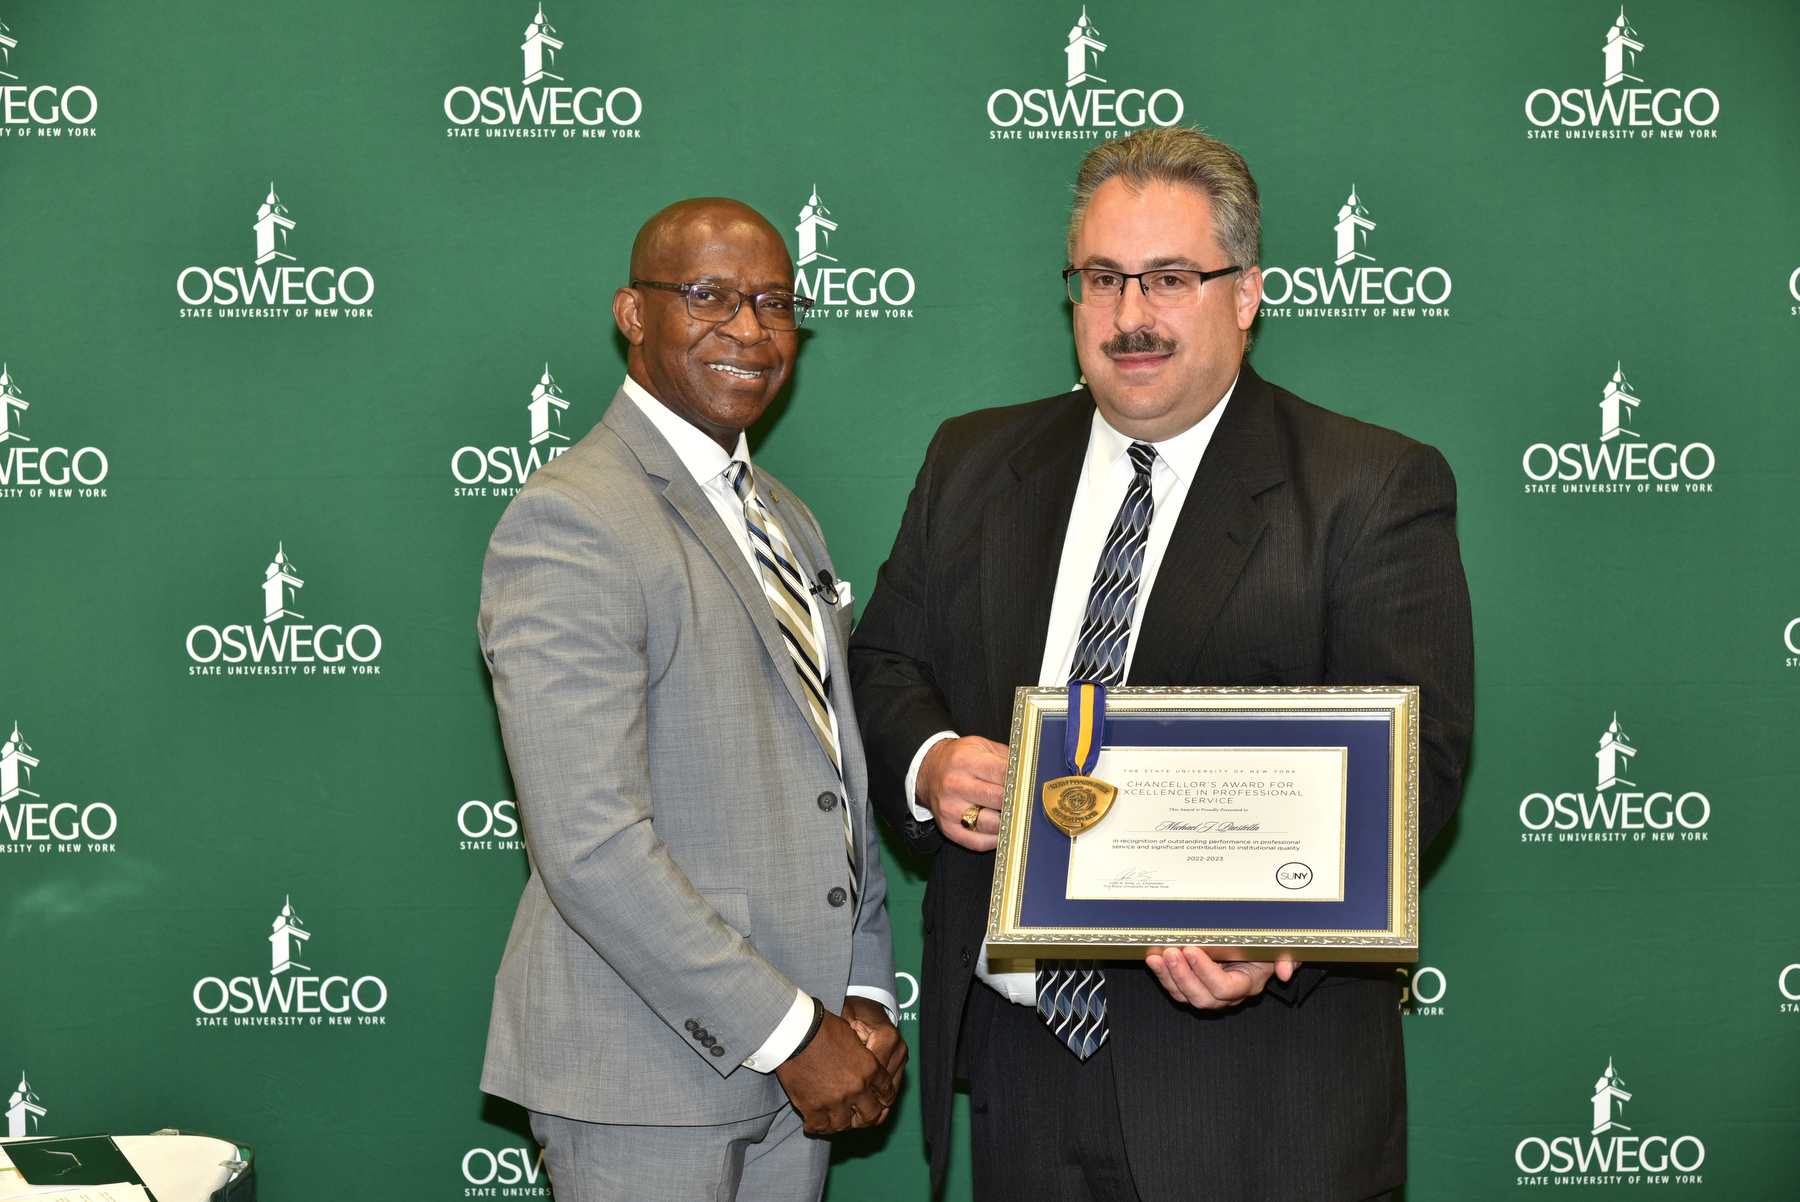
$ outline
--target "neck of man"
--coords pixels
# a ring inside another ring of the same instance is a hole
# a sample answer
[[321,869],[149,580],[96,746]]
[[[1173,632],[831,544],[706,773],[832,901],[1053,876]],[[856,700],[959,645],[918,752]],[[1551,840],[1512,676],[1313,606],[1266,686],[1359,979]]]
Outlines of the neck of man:
[[1108,424],[1121,434],[1135,441],[1155,444],[1177,437],[1204,421],[1221,403],[1238,378],[1241,368],[1241,359],[1218,378],[1210,379],[1195,387],[1190,394],[1165,412],[1152,417],[1133,417],[1123,413],[1089,385]]

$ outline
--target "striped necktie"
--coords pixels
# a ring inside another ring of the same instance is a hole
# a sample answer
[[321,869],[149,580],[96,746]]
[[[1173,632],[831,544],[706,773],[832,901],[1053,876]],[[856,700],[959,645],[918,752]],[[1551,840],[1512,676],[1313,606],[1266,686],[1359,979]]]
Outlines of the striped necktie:
[[[841,752],[835,732],[831,705],[829,669],[814,624],[806,584],[780,526],[762,503],[750,465],[734,459],[727,469],[731,487],[742,504],[747,534],[759,571],[760,580],[801,681],[808,719],[842,780]],[[859,894],[849,803],[846,795],[841,805],[852,896]]]
[[[1069,677],[1114,686],[1124,681],[1126,655],[1153,510],[1151,472],[1157,451],[1148,444],[1134,441],[1128,449],[1135,472],[1099,557]],[[1037,1009],[1051,1031],[1085,1062],[1107,1040],[1105,977],[1092,960],[1039,960],[1037,974]]]

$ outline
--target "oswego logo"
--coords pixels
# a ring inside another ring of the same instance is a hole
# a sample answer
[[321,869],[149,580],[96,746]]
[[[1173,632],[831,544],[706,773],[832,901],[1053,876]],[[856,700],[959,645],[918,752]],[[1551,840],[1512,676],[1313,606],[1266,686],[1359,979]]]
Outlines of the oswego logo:
[[1345,201],[1337,209],[1331,225],[1334,249],[1332,265],[1291,268],[1268,266],[1263,267],[1263,315],[1267,317],[1446,317],[1454,281],[1443,267],[1376,266],[1369,235],[1379,227],[1353,184]]
[[1716,466],[1716,457],[1709,444],[1640,441],[1641,436],[1632,427],[1638,424],[1637,413],[1644,399],[1624,374],[1621,361],[1600,390],[1600,438],[1597,444],[1567,443],[1556,446],[1541,441],[1526,448],[1522,467],[1530,482],[1524,486],[1527,493],[1712,493],[1710,478]]
[[317,1026],[384,1025],[389,990],[378,976],[319,975],[300,959],[313,935],[302,922],[288,897],[272,922],[268,939],[271,963],[266,985],[263,977],[241,975],[226,979],[221,976],[202,977],[193,988],[192,997],[198,1014],[194,1026]]
[[0,853],[113,853],[117,846],[112,841],[119,823],[116,811],[106,802],[94,802],[87,804],[44,798],[33,786],[33,772],[41,763],[15,721],[11,734],[0,746],[0,841]]
[[102,486],[110,466],[106,454],[97,447],[87,446],[72,450],[63,446],[38,446],[26,431],[25,415],[31,407],[7,364],[0,363],[0,498],[106,498],[107,490]]
[[491,804],[476,799],[463,802],[456,812],[456,823],[463,837],[459,842],[459,850],[522,850],[526,845],[521,838],[515,802],[502,799]]
[[184,268],[176,278],[176,292],[187,307],[179,311],[182,318],[373,317],[373,310],[367,307],[376,289],[372,274],[365,267],[302,266],[289,251],[289,237],[298,224],[276,194],[272,181],[251,225],[255,255],[252,268],[223,266],[211,270],[197,265]]
[[1607,1067],[1595,1082],[1590,1099],[1591,1129],[1584,1133],[1547,1139],[1533,1135],[1518,1142],[1513,1161],[1521,1174],[1517,1185],[1585,1185],[1701,1183],[1698,1171],[1705,1159],[1705,1146],[1697,1136],[1617,1134],[1634,1130],[1622,1121],[1625,1104],[1634,1098],[1609,1057]]
[[570,404],[555,383],[547,363],[525,406],[529,417],[529,435],[526,447],[498,445],[484,449],[473,445],[462,446],[453,453],[450,464],[456,482],[453,497],[512,497],[532,472],[567,450],[571,439],[563,431],[563,416]]
[[[557,73],[557,55],[566,45],[545,16],[541,5],[525,29],[521,46],[524,67],[523,84],[516,98],[512,86],[454,86],[444,96],[443,111],[452,124],[446,131],[448,137],[528,137],[639,138],[642,132],[633,128],[644,111],[639,93],[629,87],[574,86]],[[533,84],[543,84],[534,93]]]
[[903,267],[827,266],[840,261],[829,253],[831,235],[840,227],[822,202],[815,184],[807,202],[800,208],[797,238],[795,290],[816,302],[808,314],[808,321],[823,318],[913,318],[911,305],[917,288],[912,273]]
[[[518,1146],[494,1150],[478,1147],[469,1149],[461,1158],[461,1172],[467,1182],[474,1186],[497,1186],[509,1187],[498,1194],[492,1189],[481,1191],[466,1191],[466,1194],[515,1197],[549,1197],[548,1181],[543,1162],[544,1154],[542,1148]],[[545,1184],[538,1184],[541,1175]]]
[[1608,27],[1599,48],[1602,61],[1602,89],[1597,98],[1593,88],[1536,88],[1525,99],[1525,114],[1532,127],[1525,132],[1528,139],[1658,138],[1667,139],[1717,139],[1717,131],[1710,128],[1720,115],[1719,96],[1708,87],[1631,87],[1645,82],[1637,59],[1647,48],[1622,8]]
[[1061,49],[1066,69],[1062,88],[998,88],[988,98],[986,112],[991,124],[989,139],[1103,139],[1118,136],[1116,131],[1149,125],[1172,126],[1181,121],[1185,105],[1179,93],[1169,88],[1124,87],[1080,88],[1085,84],[1109,82],[1097,73],[1099,55],[1107,50],[1084,7]]
[[1800,1013],[1800,962],[1784,966],[1777,976],[1776,983],[1778,991],[1785,1000],[1779,1006],[1779,1013]]
[[91,125],[98,111],[97,97],[91,88],[81,84],[69,85],[28,82],[15,72],[20,42],[4,22],[0,22],[0,110],[4,115],[0,125],[0,137],[94,137],[98,131]]
[[1707,842],[1711,805],[1706,795],[1697,791],[1654,790],[1627,778],[1639,749],[1629,740],[1616,715],[1599,737],[1596,758],[1597,781],[1591,804],[1585,791],[1531,792],[1520,802],[1521,842]]
[[41,1098],[32,1090],[22,1070],[17,1088],[13,1090],[8,1101],[6,1112],[8,1138],[19,1139],[34,1137],[42,1134],[39,1124],[48,1111],[41,1103]]
[[1402,968],[1398,970],[1402,978],[1401,997],[1401,1013],[1406,1016],[1443,1016],[1445,1011],[1442,1003],[1447,993],[1447,978],[1441,970],[1431,966],[1421,966],[1411,969]]
[[276,555],[264,570],[261,586],[263,609],[261,623],[193,626],[186,636],[185,649],[192,662],[188,675],[379,675],[382,639],[377,627],[367,624],[285,622],[306,617],[294,608],[305,582],[279,542]]

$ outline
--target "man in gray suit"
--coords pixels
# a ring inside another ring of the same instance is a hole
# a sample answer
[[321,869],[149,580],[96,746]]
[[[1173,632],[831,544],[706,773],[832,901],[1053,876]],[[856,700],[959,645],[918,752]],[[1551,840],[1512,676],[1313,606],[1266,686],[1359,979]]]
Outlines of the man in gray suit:
[[786,488],[751,466],[742,431],[762,415],[791,372],[803,310],[783,238],[759,213],[731,200],[684,201],[653,216],[633,243],[630,286],[616,292],[613,315],[630,344],[627,379],[600,423],[578,444],[534,474],[498,523],[484,565],[480,626],[532,867],[498,973],[481,1088],[527,1107],[560,1200],[819,1199],[830,1145],[816,1136],[884,1120],[908,1053],[898,1034],[886,892],[845,661],[852,606],[811,512]]

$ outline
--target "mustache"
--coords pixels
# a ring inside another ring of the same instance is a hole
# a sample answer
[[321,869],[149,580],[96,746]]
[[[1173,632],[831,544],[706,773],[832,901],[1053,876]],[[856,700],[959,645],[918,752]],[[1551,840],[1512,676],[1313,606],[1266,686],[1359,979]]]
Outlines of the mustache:
[[1104,354],[1109,357],[1150,354],[1173,354],[1177,349],[1177,343],[1147,329],[1140,329],[1127,334],[1121,333],[1104,342],[1099,349]]

